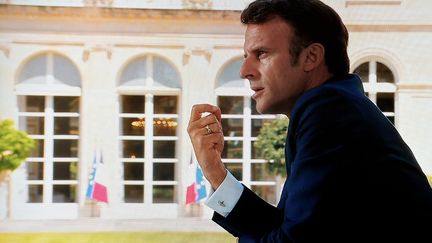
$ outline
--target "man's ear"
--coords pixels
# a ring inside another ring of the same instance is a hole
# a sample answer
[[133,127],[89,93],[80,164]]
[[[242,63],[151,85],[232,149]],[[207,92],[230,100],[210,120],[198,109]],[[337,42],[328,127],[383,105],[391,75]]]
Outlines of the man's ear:
[[313,43],[304,49],[305,57],[304,65],[303,67],[305,72],[308,72],[313,70],[319,66],[325,63],[324,57],[325,53],[325,49],[324,49],[323,45],[322,45],[318,43]]

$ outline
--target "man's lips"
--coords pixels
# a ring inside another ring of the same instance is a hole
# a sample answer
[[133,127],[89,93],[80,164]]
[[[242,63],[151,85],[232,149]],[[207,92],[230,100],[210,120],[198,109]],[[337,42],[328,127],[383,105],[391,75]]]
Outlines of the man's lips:
[[262,88],[256,87],[252,87],[254,88],[250,88],[255,92],[252,96],[253,99],[256,99],[263,93],[264,89]]

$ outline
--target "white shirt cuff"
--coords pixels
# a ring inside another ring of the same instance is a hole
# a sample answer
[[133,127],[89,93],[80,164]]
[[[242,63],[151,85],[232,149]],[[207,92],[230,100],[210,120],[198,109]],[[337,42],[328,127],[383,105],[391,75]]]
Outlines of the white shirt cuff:
[[227,174],[224,180],[218,188],[214,192],[210,192],[210,195],[206,201],[205,204],[219,214],[225,217],[230,213],[238,201],[244,189],[242,184],[227,170]]

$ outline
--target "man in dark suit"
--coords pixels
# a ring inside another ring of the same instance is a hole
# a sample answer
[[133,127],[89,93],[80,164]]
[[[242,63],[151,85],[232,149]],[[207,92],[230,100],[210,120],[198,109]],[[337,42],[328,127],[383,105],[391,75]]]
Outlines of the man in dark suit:
[[[430,242],[431,238],[427,234],[432,222],[432,189],[412,153],[395,128],[376,106],[364,95],[361,79],[349,73],[349,61],[347,53],[348,33],[338,14],[332,9],[318,0],[256,0],[242,13],[241,20],[247,27],[245,35],[244,62],[240,71],[241,76],[249,80],[260,113],[286,114],[290,119],[285,149],[288,175],[277,207],[268,204],[234,178],[224,167],[221,158],[224,143],[221,125],[221,113],[218,107],[206,104],[195,105],[192,109],[188,130],[198,160],[206,177],[215,191],[205,203],[215,211],[213,220],[244,242]],[[203,112],[210,112],[208,116],[202,117]]]

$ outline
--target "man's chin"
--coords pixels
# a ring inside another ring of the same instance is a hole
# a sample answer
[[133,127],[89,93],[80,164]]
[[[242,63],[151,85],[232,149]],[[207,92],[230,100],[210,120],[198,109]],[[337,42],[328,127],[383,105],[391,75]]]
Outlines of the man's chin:
[[256,103],[256,109],[259,114],[281,114],[277,108],[274,103],[266,102],[262,102],[265,101],[261,98],[259,99],[255,99]]
[[282,114],[282,113],[276,110],[272,109],[270,108],[272,107],[268,107],[261,105],[260,106],[257,102],[256,109],[259,114]]
[[259,104],[258,100],[256,104],[256,109],[259,114],[268,114],[268,111],[265,106]]

